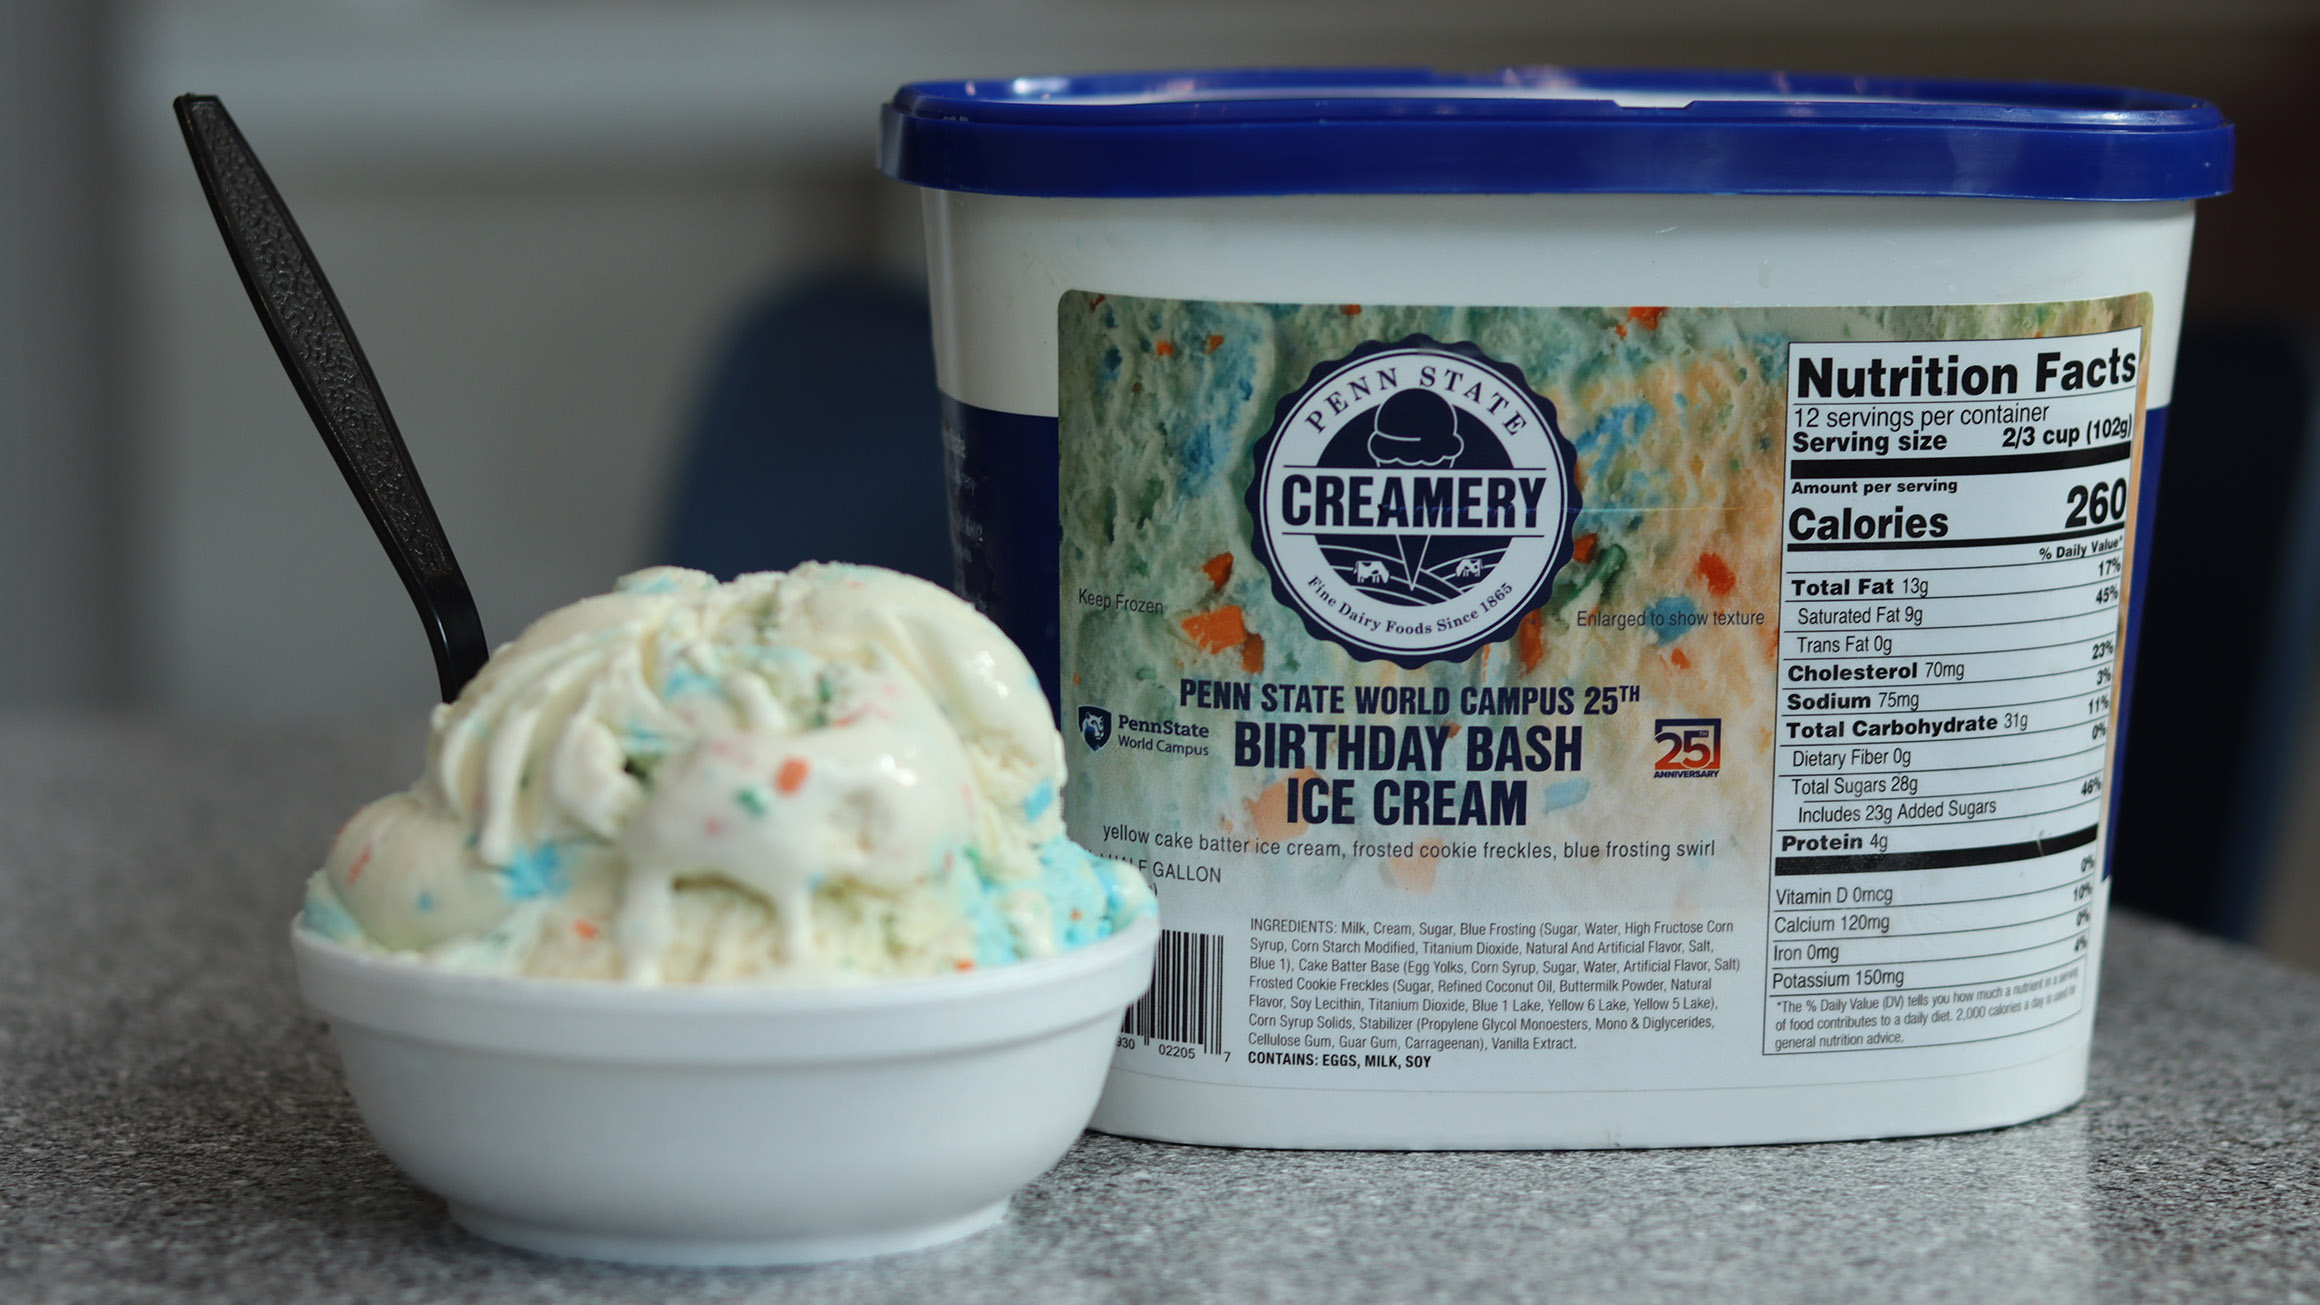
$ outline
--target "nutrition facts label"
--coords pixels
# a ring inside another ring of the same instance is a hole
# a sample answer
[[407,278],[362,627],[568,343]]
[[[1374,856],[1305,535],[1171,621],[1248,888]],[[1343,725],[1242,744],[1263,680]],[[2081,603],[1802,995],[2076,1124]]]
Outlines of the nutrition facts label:
[[2141,330],[2058,338],[1791,345],[1764,1051],[1771,1054],[1864,1051],[2022,1036],[2067,1020],[2085,1007],[2117,672],[2141,373]]

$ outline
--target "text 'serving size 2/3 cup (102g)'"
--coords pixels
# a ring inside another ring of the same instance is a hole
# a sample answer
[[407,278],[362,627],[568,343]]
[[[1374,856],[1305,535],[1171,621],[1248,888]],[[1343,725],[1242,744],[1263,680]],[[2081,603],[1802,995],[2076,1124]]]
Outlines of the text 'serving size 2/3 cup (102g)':
[[2083,1094],[2143,560],[2172,378],[2195,201],[2228,189],[2231,131],[2211,105],[2138,91],[1734,74],[1591,74],[1538,68],[1477,77],[1386,71],[1123,75],[907,86],[885,112],[886,170],[923,188],[962,587],[1033,653],[1066,723],[1072,834],[1143,869],[1167,925],[1152,992],[1125,1017],[1098,1128],[1167,1140],[1261,1146],[1510,1147],[1747,1143],[1942,1132],[2021,1122]]

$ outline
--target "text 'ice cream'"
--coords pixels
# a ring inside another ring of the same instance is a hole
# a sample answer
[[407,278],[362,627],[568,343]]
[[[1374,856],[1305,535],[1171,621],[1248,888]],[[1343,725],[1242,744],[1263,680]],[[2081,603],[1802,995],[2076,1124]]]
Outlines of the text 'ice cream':
[[456,701],[435,709],[426,772],[411,790],[372,802],[349,821],[308,890],[305,926],[341,943],[406,953],[461,970],[662,984],[728,980],[811,984],[928,975],[1045,956],[1100,940],[1153,910],[1151,894],[1134,868],[1089,854],[1065,835],[1056,800],[1064,778],[1061,742],[1036,677],[1014,645],[975,610],[932,584],[876,568],[811,564],[722,583],[703,573],[665,567],[625,576],[613,591],[548,614],[499,651]]

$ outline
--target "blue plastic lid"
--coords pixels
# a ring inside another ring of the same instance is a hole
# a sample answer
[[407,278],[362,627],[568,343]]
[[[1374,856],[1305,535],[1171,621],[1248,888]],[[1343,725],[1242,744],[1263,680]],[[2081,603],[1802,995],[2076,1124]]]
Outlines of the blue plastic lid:
[[1739,72],[1591,71],[1532,66],[1479,75],[1396,69],[1190,71],[917,83],[902,87],[883,109],[881,163],[886,174],[929,188],[1029,196],[1142,197],[1341,193],[1673,193],[1936,196],[2109,201],[2189,200],[2229,191],[2234,130],[2212,104],[2192,98],[2121,88]]

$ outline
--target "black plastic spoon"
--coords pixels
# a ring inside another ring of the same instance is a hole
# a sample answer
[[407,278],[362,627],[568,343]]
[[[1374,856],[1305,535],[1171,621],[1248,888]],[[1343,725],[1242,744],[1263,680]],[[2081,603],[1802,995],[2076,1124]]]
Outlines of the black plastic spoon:
[[412,598],[432,645],[444,701],[451,701],[484,664],[489,651],[474,600],[370,367],[316,260],[275,187],[218,97],[184,94],[173,103],[200,181],[236,269],[287,373]]

